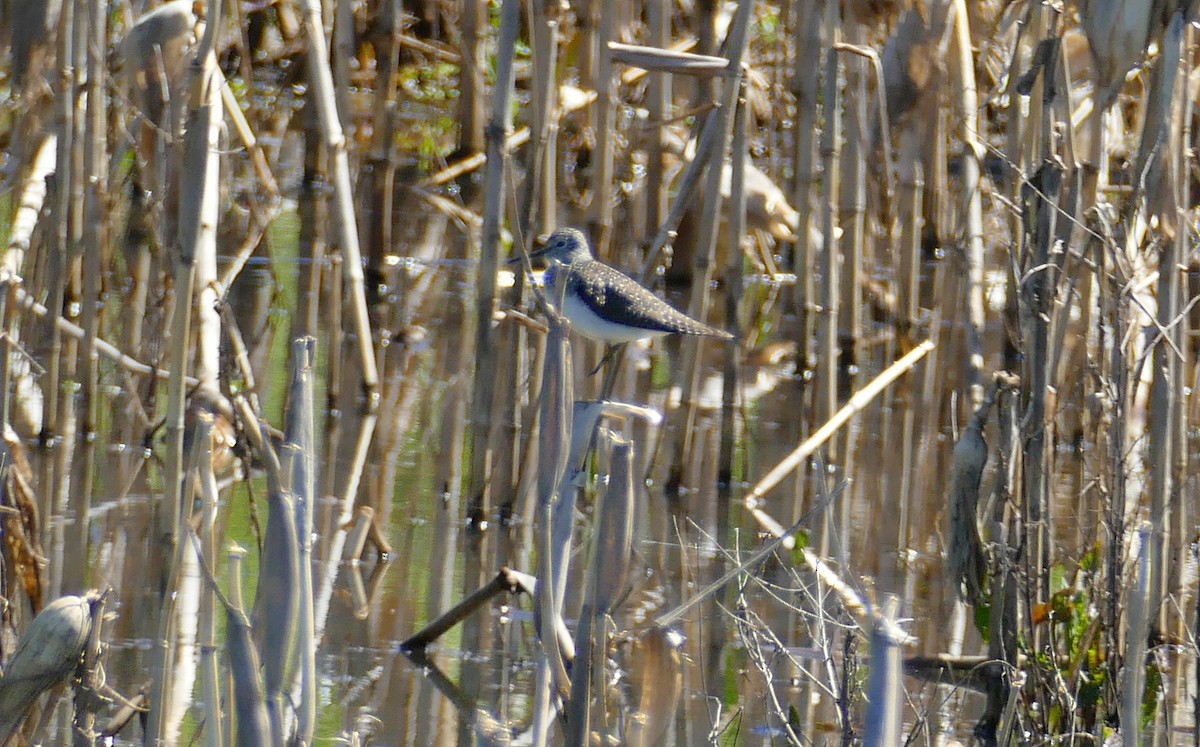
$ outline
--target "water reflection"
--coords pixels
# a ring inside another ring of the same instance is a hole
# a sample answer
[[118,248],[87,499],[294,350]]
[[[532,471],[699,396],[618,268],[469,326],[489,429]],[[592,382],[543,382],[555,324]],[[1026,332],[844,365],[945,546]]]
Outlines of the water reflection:
[[[517,392],[492,433],[490,502],[480,515],[468,515],[467,476],[474,272],[467,245],[444,214],[425,210],[404,224],[403,253],[381,259],[372,321],[379,338],[381,382],[378,414],[365,414],[353,338],[337,328],[340,272],[334,264],[274,255],[252,257],[229,291],[225,312],[241,332],[256,397],[271,422],[281,423],[287,387],[287,341],[301,321],[290,316],[315,271],[321,302],[315,375],[317,415],[314,575],[321,740],[356,730],[373,744],[521,743],[534,727],[534,677],[539,656],[531,595],[503,590],[418,654],[401,652],[400,643],[506,570],[536,572],[535,462],[527,455],[539,405],[544,336],[501,307],[495,317],[498,345],[515,353],[497,372],[496,391]],[[815,574],[782,558],[766,562],[756,580],[736,579],[663,629],[653,619],[690,599],[763,543],[764,527],[738,500],[748,484],[792,450],[812,418],[794,342],[796,321],[774,299],[791,277],[747,284],[758,346],[744,354],[732,405],[737,418],[735,465],[720,465],[722,382],[720,347],[703,346],[698,408],[692,421],[632,419],[613,428],[631,442],[639,488],[633,508],[634,571],[613,613],[614,644],[597,717],[632,742],[663,728],[666,744],[689,745],[736,737],[742,743],[770,740],[782,733],[781,713],[815,735],[838,719],[825,684],[831,671],[856,660],[852,642],[842,648],[837,607]],[[915,479],[923,482],[922,503],[905,509],[920,520],[905,532],[893,520],[896,472],[888,467],[889,436],[915,407],[917,384],[904,380],[858,422],[883,423],[881,428],[852,424],[826,457],[851,487],[803,533],[852,583],[900,594],[920,641],[948,615],[949,595],[939,585],[935,547],[938,462],[950,446],[931,415]],[[162,480],[151,423],[120,395],[112,401],[123,414],[106,434],[103,487],[90,516],[91,583],[115,587],[108,674],[116,690],[130,695],[144,689],[157,642],[164,556],[154,517]],[[220,536],[249,548],[245,579],[255,578],[267,504],[261,468],[240,447],[232,451],[219,510]],[[682,399],[679,340],[629,351],[614,381],[613,399],[671,413]],[[565,618],[573,631],[584,608],[597,498],[607,487],[607,455],[589,470],[573,524],[576,558],[566,583]],[[756,508],[785,527],[803,515],[826,486],[807,466]],[[597,397],[602,377],[588,377],[602,351],[580,338],[572,338],[577,398]],[[860,365],[859,381],[889,364],[895,351],[881,344]],[[670,455],[680,428],[687,428],[687,453]],[[193,704],[180,725],[186,735],[200,716]],[[56,509],[49,520],[69,528],[75,517]],[[120,738],[134,742],[139,728],[130,725]],[[247,467],[251,480],[235,479]]]

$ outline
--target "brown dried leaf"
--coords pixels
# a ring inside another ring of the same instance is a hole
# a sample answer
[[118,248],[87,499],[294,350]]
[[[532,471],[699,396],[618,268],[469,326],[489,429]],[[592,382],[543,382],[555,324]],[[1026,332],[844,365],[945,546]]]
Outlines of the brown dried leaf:
[[8,443],[11,462],[4,470],[3,493],[0,500],[8,510],[3,513],[2,522],[4,533],[3,551],[6,568],[18,579],[30,600],[32,608],[35,613],[41,609],[43,598],[41,570],[46,564],[40,543],[40,519],[38,509],[38,502],[31,485],[29,464],[22,447],[10,428],[5,428],[5,439]]
[[19,436],[9,423],[4,423],[3,437],[8,453],[9,462],[18,469],[27,482],[33,482],[33,472],[24,445]]

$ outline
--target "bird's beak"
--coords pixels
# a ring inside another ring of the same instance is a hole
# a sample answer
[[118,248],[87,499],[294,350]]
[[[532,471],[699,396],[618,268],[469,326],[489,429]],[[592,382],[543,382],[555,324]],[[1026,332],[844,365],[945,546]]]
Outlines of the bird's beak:
[[[528,253],[528,256],[531,262],[543,256],[546,252],[546,247],[544,246]],[[519,252],[505,261],[505,265],[514,265],[522,263],[522,256]]]

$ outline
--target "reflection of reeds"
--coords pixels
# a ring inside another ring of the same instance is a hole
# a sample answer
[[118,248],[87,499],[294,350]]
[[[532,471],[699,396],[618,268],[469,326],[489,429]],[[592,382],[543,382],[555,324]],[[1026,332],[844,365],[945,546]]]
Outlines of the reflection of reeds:
[[609,620],[624,592],[632,560],[632,525],[635,499],[632,444],[614,437],[610,443],[612,465],[608,488],[598,510],[598,519],[591,555],[588,595],[584,603],[576,636],[578,648],[571,670],[571,697],[566,716],[569,727],[568,742],[576,744],[585,744],[591,725],[593,698],[600,698],[600,708],[596,713],[598,726],[606,723],[605,702],[606,662],[610,635]]

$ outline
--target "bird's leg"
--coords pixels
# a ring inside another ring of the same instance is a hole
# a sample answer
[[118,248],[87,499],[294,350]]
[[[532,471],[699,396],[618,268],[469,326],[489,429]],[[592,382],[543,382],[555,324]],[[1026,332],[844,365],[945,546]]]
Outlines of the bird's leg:
[[589,372],[588,376],[594,376],[607,363],[614,361],[616,355],[623,347],[625,343],[621,343],[616,345],[605,343],[605,352],[601,359],[593,369]]

